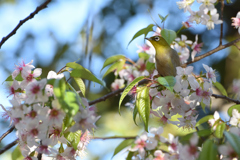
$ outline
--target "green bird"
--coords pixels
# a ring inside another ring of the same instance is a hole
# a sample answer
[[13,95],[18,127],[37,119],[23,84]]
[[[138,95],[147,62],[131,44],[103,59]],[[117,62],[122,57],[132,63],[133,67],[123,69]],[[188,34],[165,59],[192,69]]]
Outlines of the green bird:
[[149,38],[144,38],[146,39],[151,42],[151,43],[154,47],[156,51],[155,60],[156,58],[156,67],[158,72],[160,76],[176,76],[176,67],[179,66],[180,66],[180,60],[177,52],[173,49],[170,46],[163,37],[158,36],[154,36]]

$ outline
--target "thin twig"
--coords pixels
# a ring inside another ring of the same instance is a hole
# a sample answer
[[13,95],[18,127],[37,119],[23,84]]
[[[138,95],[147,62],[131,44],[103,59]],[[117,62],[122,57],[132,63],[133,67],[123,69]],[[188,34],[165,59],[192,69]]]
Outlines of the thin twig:
[[11,148],[18,143],[18,139],[16,139],[16,140],[12,142],[3,148],[0,149],[0,155],[6,151]]
[[0,49],[4,42],[6,41],[12,36],[15,34],[16,34],[17,30],[27,21],[31,19],[41,10],[45,8],[47,8],[48,3],[52,2],[50,1],[52,0],[48,0],[36,8],[34,12],[33,12],[28,16],[24,19],[19,21],[18,25],[10,32],[7,36],[3,37],[0,43]]
[[237,44],[234,44],[235,47],[239,50],[240,50],[240,47],[237,46]]
[[100,139],[104,140],[113,139],[135,139],[137,136],[124,137],[120,136],[113,136],[109,137],[92,137],[92,139]]
[[218,98],[224,99],[235,103],[238,104],[240,104],[240,101],[238,100],[232,99],[226,96],[222,95],[220,95],[212,94],[213,97]]
[[210,51],[202,55],[198,56],[193,60],[195,61],[191,61],[181,65],[181,67],[185,67],[184,68],[188,65],[196,62],[204,58],[213,54],[214,53],[226,48],[231,46],[240,41],[240,38],[237,39],[228,43],[224,45],[221,45]]
[[13,125],[11,128],[0,137],[0,142],[1,142],[3,138],[4,138],[14,130],[15,128]]
[[220,31],[221,29],[220,34],[220,39],[219,46],[223,45],[222,44],[223,34],[223,16],[224,4],[224,0],[221,0],[221,17],[222,23],[221,22],[221,27]]

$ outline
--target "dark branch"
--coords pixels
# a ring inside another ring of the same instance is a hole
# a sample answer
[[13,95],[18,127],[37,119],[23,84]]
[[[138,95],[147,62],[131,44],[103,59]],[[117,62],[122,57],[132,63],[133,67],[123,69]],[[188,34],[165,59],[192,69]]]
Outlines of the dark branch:
[[11,128],[0,137],[0,141],[1,143],[2,139],[12,132],[15,128],[13,125]]
[[27,21],[33,18],[39,11],[44,9],[45,7],[46,9],[49,2],[50,4],[51,0],[48,0],[36,8],[34,12],[32,12],[29,16],[22,20],[20,20],[18,24],[7,36],[3,37],[0,43],[0,49],[4,42],[6,41],[12,36],[15,34],[16,34],[17,30]]
[[4,148],[0,149],[0,155],[6,151],[11,148],[18,143],[18,139],[16,139],[16,140],[12,142],[6,146]]
[[218,98],[224,99],[235,103],[238,104],[240,104],[240,101],[238,100],[232,99],[226,96],[220,95],[212,94],[213,97]]
[[181,65],[181,67],[185,67],[184,68],[188,65],[192,63],[194,63],[204,58],[213,54],[214,53],[226,48],[231,46],[240,41],[240,38],[237,39],[228,43],[224,45],[220,45],[214,49],[206,53],[195,58],[194,61],[191,61]]

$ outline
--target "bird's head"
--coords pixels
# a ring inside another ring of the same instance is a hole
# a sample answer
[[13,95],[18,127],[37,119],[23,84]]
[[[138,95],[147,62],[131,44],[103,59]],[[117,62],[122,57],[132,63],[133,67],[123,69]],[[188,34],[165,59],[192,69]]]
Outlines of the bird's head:
[[149,38],[144,38],[146,39],[151,42],[151,43],[155,48],[160,46],[163,47],[169,47],[169,45],[165,39],[163,37],[159,36],[153,36]]

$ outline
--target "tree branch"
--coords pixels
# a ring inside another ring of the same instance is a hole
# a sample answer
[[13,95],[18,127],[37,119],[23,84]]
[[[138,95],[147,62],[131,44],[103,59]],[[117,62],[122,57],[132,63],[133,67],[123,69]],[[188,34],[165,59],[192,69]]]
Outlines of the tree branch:
[[4,148],[0,149],[0,155],[6,151],[11,148],[18,143],[18,139],[16,139],[16,140],[12,142],[6,146]]
[[4,138],[14,130],[15,128],[13,125],[11,128],[0,137],[0,142],[1,142],[3,138]]
[[192,63],[194,63],[206,57],[211,55],[216,52],[231,46],[240,41],[240,38],[237,39],[228,43],[224,45],[220,45],[214,49],[206,53],[195,58],[194,61],[191,61],[181,65],[181,67],[185,67],[183,68],[188,67],[186,66]]
[[3,37],[0,43],[0,49],[3,44],[4,43],[12,36],[15,34],[16,34],[17,30],[27,21],[33,18],[39,11],[44,9],[45,7],[46,9],[49,2],[50,4],[51,0],[48,0],[36,8],[34,12],[33,12],[28,16],[24,19],[19,21],[18,25],[10,32],[7,36]]
[[224,99],[235,103],[238,104],[240,104],[240,101],[238,100],[232,99],[226,96],[220,95],[212,94],[213,97],[218,98]]

